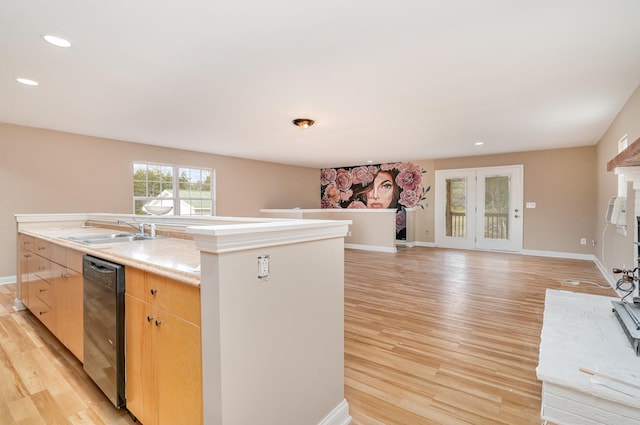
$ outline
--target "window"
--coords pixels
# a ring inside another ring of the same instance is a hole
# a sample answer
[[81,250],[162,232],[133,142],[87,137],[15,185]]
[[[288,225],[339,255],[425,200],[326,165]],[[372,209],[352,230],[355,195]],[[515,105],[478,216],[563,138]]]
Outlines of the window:
[[186,167],[144,163],[133,163],[133,189],[134,193],[133,202],[134,213],[141,215],[151,214],[158,215],[215,215],[213,170],[209,169],[191,168]]
[[[623,174],[618,174],[618,196],[627,197],[627,183]],[[628,136],[626,133],[618,142],[618,153],[620,153],[626,149],[628,145]]]

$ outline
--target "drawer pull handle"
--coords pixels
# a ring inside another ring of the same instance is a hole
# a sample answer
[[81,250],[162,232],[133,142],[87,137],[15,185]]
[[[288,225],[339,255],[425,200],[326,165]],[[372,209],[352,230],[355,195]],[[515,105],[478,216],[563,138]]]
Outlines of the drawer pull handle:
[[150,291],[152,295],[156,295],[158,291],[157,289],[151,289]]
[[44,311],[39,311],[39,315],[43,315],[48,312]]
[[147,319],[150,323],[153,319],[153,316],[149,316],[151,315],[147,316]]
[[47,291],[47,289],[39,289],[40,294],[41,293]]
[[156,320],[155,323],[156,326],[158,326],[164,322],[161,320]]

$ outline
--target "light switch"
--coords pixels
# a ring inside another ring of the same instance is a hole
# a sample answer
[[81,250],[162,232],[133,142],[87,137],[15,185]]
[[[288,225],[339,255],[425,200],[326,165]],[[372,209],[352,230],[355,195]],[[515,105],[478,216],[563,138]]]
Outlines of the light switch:
[[526,202],[526,208],[536,208],[536,202]]

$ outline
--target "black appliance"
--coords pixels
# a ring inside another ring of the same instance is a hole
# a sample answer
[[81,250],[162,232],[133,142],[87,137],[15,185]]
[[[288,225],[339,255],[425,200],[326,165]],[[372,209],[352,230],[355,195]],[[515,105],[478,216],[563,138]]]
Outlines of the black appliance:
[[125,405],[124,307],[124,266],[100,259],[86,254],[83,258],[84,358],[84,370],[107,396],[116,407],[120,408]]

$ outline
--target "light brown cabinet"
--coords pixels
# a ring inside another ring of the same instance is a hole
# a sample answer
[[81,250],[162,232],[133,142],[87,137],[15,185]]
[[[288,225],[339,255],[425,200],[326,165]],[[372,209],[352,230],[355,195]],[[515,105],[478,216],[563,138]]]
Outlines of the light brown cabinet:
[[143,425],[168,424],[203,424],[200,313],[200,295],[199,288],[127,266],[126,273],[126,291],[125,300],[127,408]]
[[66,268],[52,262],[53,271],[52,292],[53,317],[55,333],[60,340],[79,360],[83,362],[83,292],[82,259],[83,253],[70,249],[66,249]]
[[82,253],[41,239],[20,234],[20,279],[22,302],[78,359],[83,360],[83,345],[82,270]]
[[21,293],[21,301],[28,309],[30,305],[29,293],[30,287],[29,283],[32,277],[29,270],[29,259],[34,255],[32,252],[34,244],[34,238],[30,236],[20,234],[18,239],[19,253],[19,282]]

